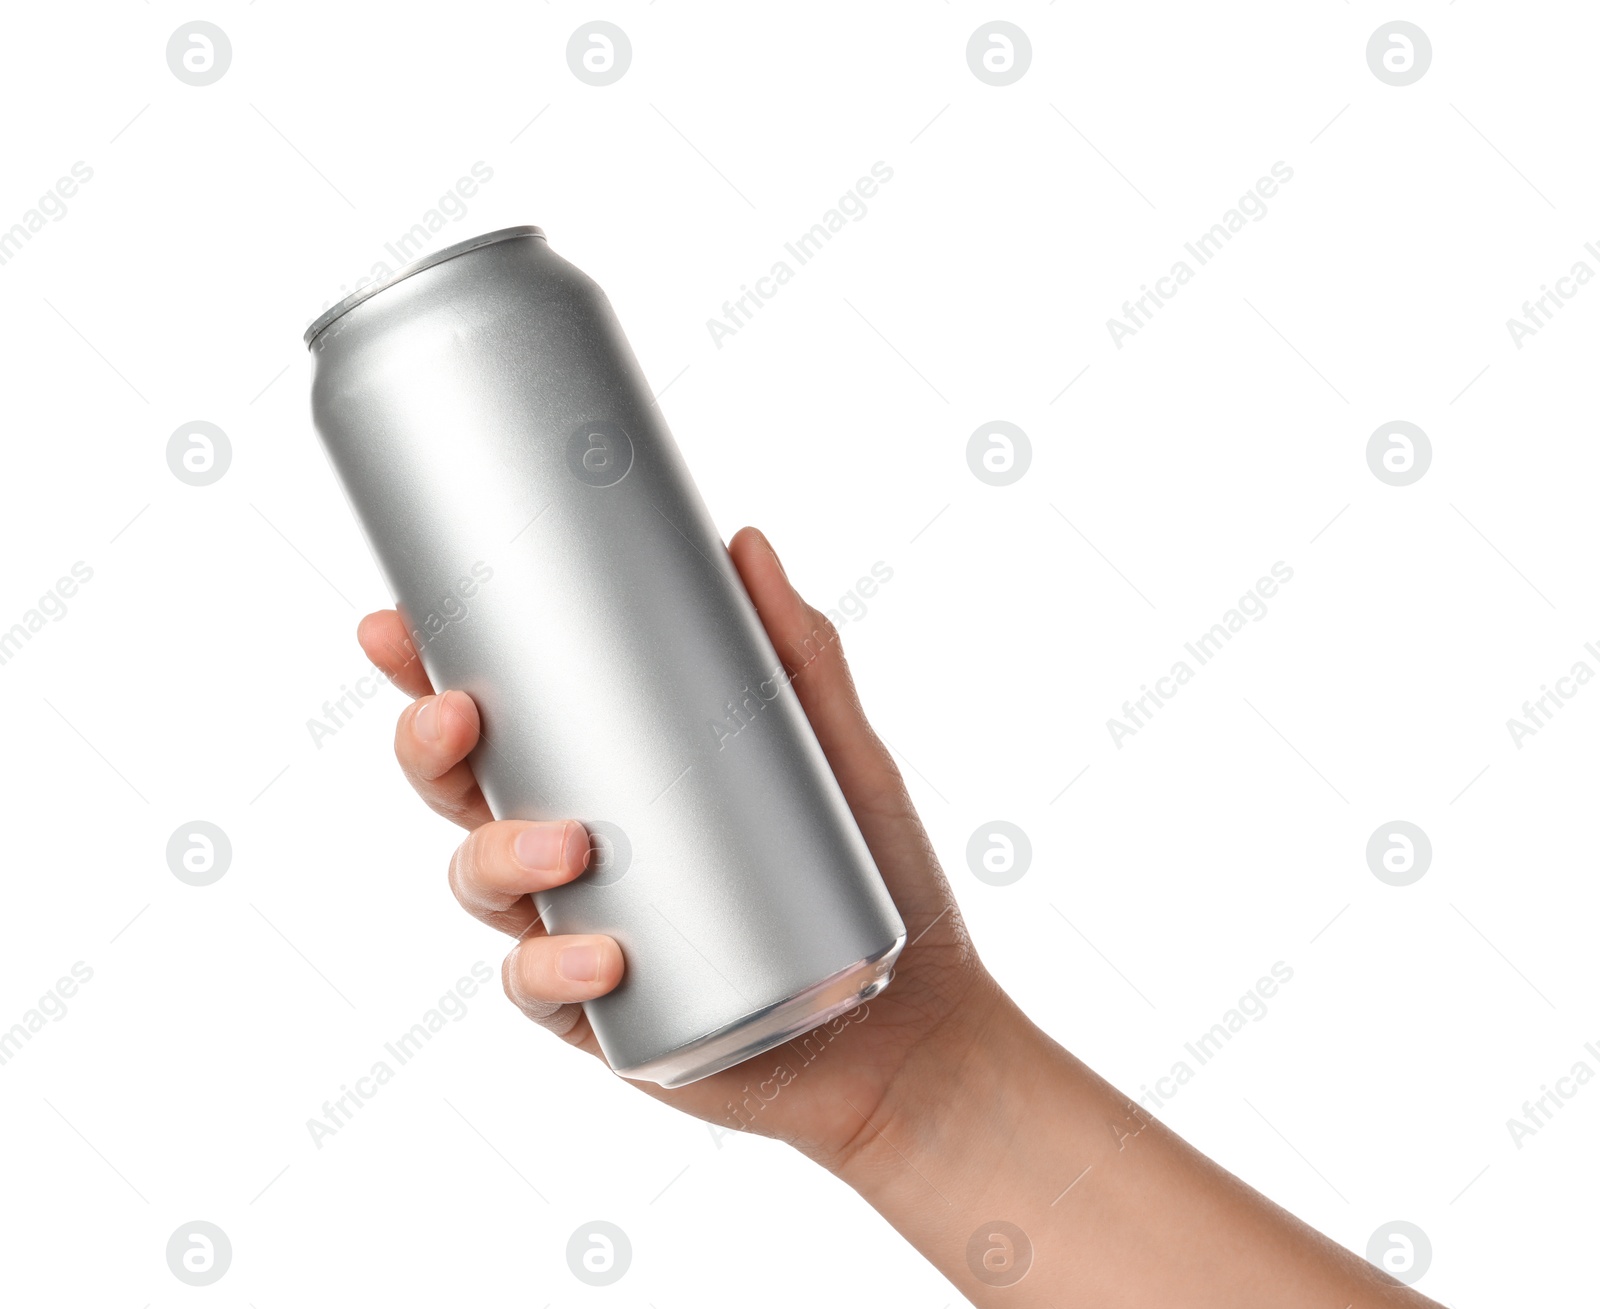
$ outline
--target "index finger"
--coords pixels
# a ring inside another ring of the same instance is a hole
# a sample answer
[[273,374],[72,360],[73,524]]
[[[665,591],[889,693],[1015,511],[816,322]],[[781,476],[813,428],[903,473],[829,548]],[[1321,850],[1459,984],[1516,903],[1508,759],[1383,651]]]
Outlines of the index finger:
[[358,641],[367,657],[396,686],[414,699],[434,692],[433,688],[409,633],[396,610],[388,609],[371,613],[361,620],[357,632]]

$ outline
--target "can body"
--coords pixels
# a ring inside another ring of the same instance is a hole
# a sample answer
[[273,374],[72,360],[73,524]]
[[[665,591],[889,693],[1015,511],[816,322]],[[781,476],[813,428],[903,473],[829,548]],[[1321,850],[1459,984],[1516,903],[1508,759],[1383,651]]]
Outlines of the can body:
[[437,690],[462,689],[478,702],[484,734],[469,762],[496,818],[579,819],[592,833],[591,869],[572,884],[535,897],[550,933],[597,932],[616,937],[627,961],[623,983],[585,1008],[608,1062],[622,1075],[676,1086],[712,1074],[851,1009],[887,985],[905,930],[787,677],[687,471],[605,296],[590,279],[554,254],[537,228],[515,228],[454,246],[329,310],[306,334],[314,358],[313,419]]

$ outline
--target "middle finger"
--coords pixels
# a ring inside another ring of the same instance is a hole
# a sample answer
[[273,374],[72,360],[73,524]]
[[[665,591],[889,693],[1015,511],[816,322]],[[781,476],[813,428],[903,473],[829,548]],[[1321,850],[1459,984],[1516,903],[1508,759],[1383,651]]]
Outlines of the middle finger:
[[447,691],[440,695],[422,697],[402,711],[396,727],[395,753],[407,780],[432,809],[469,830],[489,821],[492,816],[466,758],[480,738],[479,717],[473,699],[461,691]]

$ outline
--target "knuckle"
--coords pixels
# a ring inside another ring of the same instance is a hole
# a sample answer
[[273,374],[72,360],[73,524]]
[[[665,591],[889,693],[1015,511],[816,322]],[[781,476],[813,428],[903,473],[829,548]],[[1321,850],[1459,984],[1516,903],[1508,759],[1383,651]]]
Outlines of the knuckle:
[[427,802],[434,811],[458,826],[466,827],[475,832],[481,828],[482,823],[477,817],[470,799],[461,794],[455,793],[444,794],[434,791],[426,795]]
[[830,618],[813,608],[811,612],[815,620],[815,629],[820,635],[821,645],[825,653],[842,656],[843,651],[842,638],[836,623]]
[[[553,1028],[557,1027],[565,1009],[570,1008],[557,1002],[539,999],[531,993],[527,973],[532,964],[531,956],[518,945],[506,956],[502,966],[502,985],[508,999],[527,1017],[542,1026]],[[573,1015],[562,1030],[570,1028],[575,1019]]]
[[827,616],[813,607],[807,605],[809,630],[806,635],[793,642],[793,652],[798,674],[829,655],[842,655],[842,643],[837,627]]
[[548,1014],[536,1021],[557,1036],[565,1038],[571,1033],[583,1011],[579,1005],[567,1004],[554,1007]]
[[501,969],[503,990],[509,1000],[520,1008],[523,1004],[520,982],[520,957],[522,953],[520,942],[504,958]]
[[472,874],[473,862],[475,858],[474,848],[478,833],[472,832],[463,840],[452,854],[449,862],[447,876],[449,886],[457,900],[465,904],[467,900],[465,887]]
[[[450,885],[459,900],[466,905],[475,904],[482,900],[486,892],[492,893],[497,885],[496,869],[504,854],[505,841],[504,824],[489,822],[474,827],[458,846],[451,858],[449,870]],[[451,802],[443,802],[435,806],[441,814],[458,822],[463,820],[464,806]]]

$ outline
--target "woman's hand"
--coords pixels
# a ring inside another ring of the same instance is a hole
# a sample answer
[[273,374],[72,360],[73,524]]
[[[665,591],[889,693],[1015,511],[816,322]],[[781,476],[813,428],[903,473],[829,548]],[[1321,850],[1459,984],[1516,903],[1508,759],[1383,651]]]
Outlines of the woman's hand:
[[[747,527],[729,549],[909,931],[894,981],[858,1022],[826,1029],[678,1090],[638,1082],[646,1093],[715,1124],[762,1133],[791,1143],[849,1183],[976,1304],[1017,1309],[1074,1304],[1116,1309],[1159,1305],[1197,1309],[1275,1309],[1284,1304],[1413,1309],[1433,1304],[1298,1221],[1197,1152],[1037,1029],[996,985],[977,959],[938,862],[889,753],[865,720],[832,625],[794,591],[765,537]],[[601,1052],[580,1005],[618,985],[626,961],[608,936],[547,936],[528,895],[581,877],[588,854],[587,833],[576,822],[493,821],[465,759],[478,738],[477,708],[460,691],[434,696],[396,613],[386,610],[362,621],[359,638],[368,656],[417,701],[401,713],[395,747],[407,778],[433,808],[470,830],[450,864],[450,885],[466,910],[517,940],[502,969],[506,993],[530,1017],[594,1056]]]
[[[795,1041],[704,1080],[670,1091],[642,1081],[639,1089],[711,1123],[784,1139],[835,1171],[872,1138],[893,1104],[894,1087],[960,1063],[1003,996],[977,960],[943,873],[890,754],[865,720],[833,624],[797,594],[765,536],[748,527],[735,536],[729,549],[908,929],[892,986],[871,1002],[864,1017],[809,1045]],[[588,856],[589,838],[579,822],[494,821],[465,759],[479,738],[479,718],[472,699],[458,690],[435,696],[396,611],[386,610],[364,618],[357,633],[366,655],[415,701],[399,715],[395,751],[407,779],[431,807],[470,831],[449,864],[449,884],[466,911],[517,940],[501,969],[506,993],[529,1017],[595,1057],[601,1052],[580,1004],[614,989],[626,966],[618,943],[606,936],[548,936],[529,895],[581,877]]]

